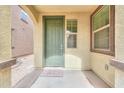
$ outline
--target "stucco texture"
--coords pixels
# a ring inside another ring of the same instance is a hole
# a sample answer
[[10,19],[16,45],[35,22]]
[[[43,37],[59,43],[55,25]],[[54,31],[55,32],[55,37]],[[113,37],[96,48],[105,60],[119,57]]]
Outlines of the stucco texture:
[[33,34],[34,26],[32,22],[32,21],[28,15],[27,16],[26,22],[21,20],[21,16],[22,10],[19,6],[15,5],[11,6],[11,28],[15,30],[12,30],[12,47],[14,47],[12,50],[12,57],[16,57],[24,55],[32,54],[33,52]]
[[11,67],[0,70],[0,88],[7,88],[11,87],[11,68],[9,68]]
[[[116,52],[115,59],[120,60],[122,62],[124,62],[124,30],[123,32],[124,28],[124,5],[119,5],[115,6],[115,48],[116,46],[115,50]],[[120,87],[118,88],[122,87],[121,88],[123,87],[124,89],[124,72],[118,69],[116,69],[115,74],[115,87]]]
[[[91,67],[94,72],[100,77],[109,85],[112,87],[114,87],[115,81],[114,82],[115,76],[115,70],[109,63],[110,59],[114,58],[111,56],[106,55],[97,53],[92,53],[91,51],[91,66],[93,67]],[[105,65],[107,64],[108,66],[108,70],[105,69]]]
[[8,59],[11,58],[11,23],[10,25],[11,21],[11,16],[10,7],[8,6],[0,6],[0,60]]
[[[11,58],[11,17],[10,6],[0,6],[0,62],[4,62],[3,61]],[[0,87],[10,87],[11,83],[11,70],[10,68],[11,67],[0,70]]]

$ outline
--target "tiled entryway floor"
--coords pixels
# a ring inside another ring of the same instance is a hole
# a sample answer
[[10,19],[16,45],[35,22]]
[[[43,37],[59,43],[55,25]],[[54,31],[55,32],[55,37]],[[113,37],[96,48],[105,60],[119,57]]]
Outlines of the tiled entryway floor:
[[65,70],[64,73],[64,75],[59,77],[45,77],[40,75],[38,79],[36,81],[32,86],[32,88],[93,88],[92,84],[89,83],[91,82],[89,82],[84,74],[82,74],[82,72],[78,70]]
[[29,87],[34,88],[110,88],[106,83],[97,76],[94,72],[90,71],[82,71],[84,72],[77,70],[65,70],[64,73],[63,77],[59,76],[61,77],[57,77],[43,76],[42,74],[42,70],[40,69],[35,69],[35,70],[28,74],[16,84],[15,88],[31,88]]

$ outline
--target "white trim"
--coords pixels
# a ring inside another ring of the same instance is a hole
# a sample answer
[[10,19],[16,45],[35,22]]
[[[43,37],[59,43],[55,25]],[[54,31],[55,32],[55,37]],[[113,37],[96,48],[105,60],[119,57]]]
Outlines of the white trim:
[[98,29],[93,31],[93,33],[99,32],[100,31],[111,26],[110,25],[109,23],[108,25],[106,25]]

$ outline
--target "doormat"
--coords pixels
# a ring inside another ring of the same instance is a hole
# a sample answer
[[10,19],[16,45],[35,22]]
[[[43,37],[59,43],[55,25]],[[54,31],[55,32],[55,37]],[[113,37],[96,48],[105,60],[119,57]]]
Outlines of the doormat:
[[45,67],[42,72],[40,76],[47,77],[63,77],[64,73],[64,69],[61,67]]

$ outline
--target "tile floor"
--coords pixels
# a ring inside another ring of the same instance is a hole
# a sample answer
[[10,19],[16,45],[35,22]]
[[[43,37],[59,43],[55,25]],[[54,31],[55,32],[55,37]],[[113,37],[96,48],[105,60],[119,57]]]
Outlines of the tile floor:
[[39,77],[31,87],[32,88],[93,88],[92,84],[88,81],[86,77],[82,72],[83,71],[77,70],[64,70],[64,75],[61,77],[48,77],[42,76],[40,75]]

